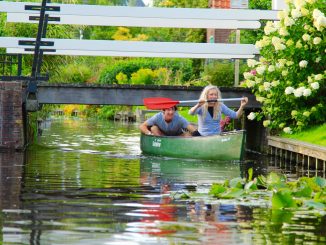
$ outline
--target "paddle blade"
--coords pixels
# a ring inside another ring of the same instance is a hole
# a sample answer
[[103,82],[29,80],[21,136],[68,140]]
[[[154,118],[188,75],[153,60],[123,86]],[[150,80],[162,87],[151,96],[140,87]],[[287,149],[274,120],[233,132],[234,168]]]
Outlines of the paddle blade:
[[153,98],[144,98],[144,105],[149,109],[167,109],[172,107],[180,103],[178,102],[180,101],[173,100],[169,98],[160,97],[157,97]]

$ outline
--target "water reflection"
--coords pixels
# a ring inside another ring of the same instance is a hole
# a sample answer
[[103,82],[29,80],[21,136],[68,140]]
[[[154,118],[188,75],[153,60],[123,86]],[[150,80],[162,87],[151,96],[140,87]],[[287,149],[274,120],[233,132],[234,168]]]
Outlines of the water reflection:
[[291,244],[308,242],[317,244],[325,242],[326,215],[316,215],[311,211],[301,212],[277,211],[268,209],[257,201],[254,205],[239,205],[227,200],[223,202],[213,198],[186,200],[178,200],[173,197],[175,193],[190,192],[207,193],[211,183],[246,175],[249,167],[262,171],[267,171],[266,163],[262,164],[258,158],[244,162],[219,162],[148,157],[141,155],[139,148],[139,136],[137,125],[116,124],[99,121],[64,120],[49,122],[45,128],[37,146],[25,153],[0,153],[0,208],[1,241],[5,244],[218,244],[243,244],[270,243]]

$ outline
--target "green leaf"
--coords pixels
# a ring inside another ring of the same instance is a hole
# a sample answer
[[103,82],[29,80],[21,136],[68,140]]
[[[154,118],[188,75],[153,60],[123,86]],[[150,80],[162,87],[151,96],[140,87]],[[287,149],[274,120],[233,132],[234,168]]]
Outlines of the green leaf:
[[326,179],[319,177],[314,177],[313,179],[316,184],[322,188],[326,187]]
[[257,190],[258,189],[256,183],[253,181],[251,181],[247,183],[244,188],[246,190]]
[[272,200],[272,208],[275,209],[292,208],[296,208],[297,206],[296,202],[295,201],[291,195],[291,191],[287,189],[283,189],[273,193]]
[[209,192],[209,194],[213,195],[215,197],[220,197],[220,194],[225,192],[226,190],[226,189],[222,184],[214,183],[211,188]]
[[242,189],[244,185],[244,180],[242,178],[238,177],[233,179],[230,181],[230,187],[233,188],[238,188]]
[[326,205],[322,203],[313,201],[311,200],[307,200],[309,201],[304,201],[304,206],[309,208],[318,209],[322,209],[326,208]]
[[253,170],[254,169],[250,168],[248,170],[248,180],[246,181],[252,181],[253,174]]
[[310,198],[312,194],[312,189],[306,182],[302,182],[297,184],[299,184],[299,185],[298,189],[294,192],[293,193],[294,196],[299,197],[305,197]]
[[237,198],[238,198],[245,194],[245,191],[243,189],[237,188],[231,188],[231,189],[221,195],[220,194],[220,198],[230,199]]
[[259,175],[256,179],[256,185],[259,186],[266,188],[267,188],[267,186],[266,177],[262,175]]

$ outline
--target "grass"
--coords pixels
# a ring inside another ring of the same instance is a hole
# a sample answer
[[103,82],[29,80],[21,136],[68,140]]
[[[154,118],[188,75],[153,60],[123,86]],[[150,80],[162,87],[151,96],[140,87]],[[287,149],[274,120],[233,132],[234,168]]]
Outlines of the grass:
[[290,134],[283,134],[280,136],[287,138],[289,138],[302,141],[309,143],[326,147],[326,123],[322,124],[324,125],[315,126],[308,129],[299,133],[288,135]]

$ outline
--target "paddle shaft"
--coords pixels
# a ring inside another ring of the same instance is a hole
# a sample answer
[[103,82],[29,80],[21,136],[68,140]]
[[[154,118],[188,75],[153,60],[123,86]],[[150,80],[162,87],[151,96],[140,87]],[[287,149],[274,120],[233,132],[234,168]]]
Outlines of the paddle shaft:
[[[229,98],[225,99],[211,100],[206,100],[206,102],[218,102],[233,101],[240,101],[244,98]],[[179,103],[196,103],[200,101],[198,100],[187,100],[183,101],[179,101]]]

